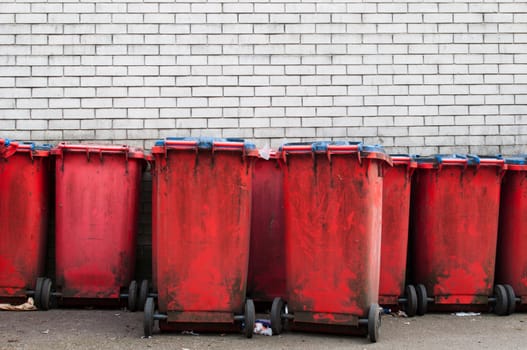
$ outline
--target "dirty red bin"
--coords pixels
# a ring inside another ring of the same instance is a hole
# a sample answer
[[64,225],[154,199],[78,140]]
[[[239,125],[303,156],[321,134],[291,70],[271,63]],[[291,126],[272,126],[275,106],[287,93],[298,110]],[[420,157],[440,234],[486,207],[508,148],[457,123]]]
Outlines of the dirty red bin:
[[286,222],[285,243],[287,296],[285,301],[275,298],[271,312],[272,333],[280,333],[286,318],[293,329],[368,334],[372,342],[378,341],[380,322],[380,309],[378,303],[379,287],[383,177],[384,166],[392,163],[381,147],[365,146],[361,143],[341,142],[316,142],[309,144],[286,144],[281,147],[281,158],[284,174],[284,206]]
[[136,241],[140,183],[145,163],[144,154],[142,150],[126,146],[106,145],[78,145],[61,143],[51,152],[55,156],[56,170],[56,291],[54,295],[58,297],[61,304],[108,305],[115,305],[122,299],[128,299],[128,308],[133,311],[137,306],[137,284],[134,280]]
[[153,264],[156,284],[158,312],[154,308],[154,297],[147,298],[144,313],[144,336],[152,335],[154,321],[159,320],[160,330],[229,331],[241,330],[243,323],[246,337],[252,337],[255,318],[254,302],[246,297],[250,237],[252,173],[254,145],[237,139],[187,138],[167,138],[156,143],[152,150],[154,161],[153,184]]
[[18,142],[0,138],[0,222],[2,226],[0,237],[0,300],[8,302],[22,302],[28,296],[32,296],[38,308],[47,310],[50,303],[41,303],[41,294],[47,295],[50,293],[51,282],[40,277],[44,275],[49,205],[49,188],[51,175],[50,160],[50,146],[44,145],[39,145],[29,142]]
[[251,239],[247,293],[254,301],[265,303],[272,302],[275,297],[285,297],[286,290],[285,281],[285,249],[284,232],[285,228],[283,204],[283,176],[276,151],[271,151],[268,160],[261,158],[257,158],[254,165],[252,193]]
[[412,191],[411,257],[414,282],[425,285],[426,299],[435,310],[454,311],[483,310],[493,304],[496,314],[506,314],[508,309],[508,300],[504,286],[498,284],[494,289],[494,282],[501,180],[504,172],[504,160],[499,157],[480,157],[468,155],[435,155],[437,156],[417,158],[418,167],[415,173]]
[[[419,304],[426,303],[421,297],[422,293],[417,293],[416,286],[409,284],[405,286],[406,276],[410,208],[411,181],[412,175],[417,165],[413,157],[406,155],[391,155],[393,167],[387,167],[384,174],[383,183],[383,194],[381,260],[379,294],[379,303],[383,306],[397,306],[401,304],[408,316],[413,316],[417,313]],[[417,286],[418,289],[425,286]]]
[[525,271],[527,271],[527,162],[527,156],[505,158],[507,169],[502,183],[499,222],[498,247],[496,266],[496,282],[503,285],[507,289],[510,307],[508,313],[513,313],[518,302],[519,308],[524,310],[527,303],[527,280]]

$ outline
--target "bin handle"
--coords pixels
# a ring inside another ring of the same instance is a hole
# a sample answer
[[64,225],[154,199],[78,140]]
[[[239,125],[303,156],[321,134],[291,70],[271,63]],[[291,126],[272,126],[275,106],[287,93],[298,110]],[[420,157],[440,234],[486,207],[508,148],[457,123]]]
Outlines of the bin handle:
[[195,140],[170,140],[168,139],[164,141],[165,148],[175,149],[180,150],[193,150],[198,148],[198,142]]
[[243,142],[234,142],[228,141],[230,142],[218,141],[214,141],[212,145],[212,153],[216,150],[231,151],[244,151],[245,149],[245,143]]

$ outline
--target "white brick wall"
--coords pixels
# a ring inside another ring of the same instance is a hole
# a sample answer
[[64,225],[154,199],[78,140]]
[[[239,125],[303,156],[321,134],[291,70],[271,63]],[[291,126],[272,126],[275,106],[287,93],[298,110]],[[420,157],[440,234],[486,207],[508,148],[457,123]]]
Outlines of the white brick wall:
[[127,143],[150,148],[154,139],[167,136],[204,135],[248,138],[260,145],[312,139],[351,139],[384,144],[389,151],[424,153],[443,152],[512,153],[527,152],[527,7],[523,1],[442,1],[438,2],[362,0],[349,1],[265,0],[243,1],[91,0],[1,0],[0,8],[0,136],[50,142],[64,140]]

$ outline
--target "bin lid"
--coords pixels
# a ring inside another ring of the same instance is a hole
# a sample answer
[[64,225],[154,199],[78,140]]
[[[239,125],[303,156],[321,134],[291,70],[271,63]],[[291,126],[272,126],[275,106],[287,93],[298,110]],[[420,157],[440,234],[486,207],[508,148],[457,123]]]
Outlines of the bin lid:
[[242,151],[247,152],[252,151],[256,151],[256,147],[254,143],[249,142],[241,138],[226,138],[204,137],[169,137],[156,141],[151,153],[164,153],[166,149],[175,150],[191,150],[195,149],[219,151],[219,150],[230,151]]
[[287,155],[307,153],[325,153],[329,156],[337,154],[357,154],[359,159],[368,158],[372,158],[386,160],[391,166],[392,162],[390,157],[381,145],[365,145],[361,142],[351,141],[313,141],[315,142],[286,143],[280,146],[279,151],[281,154],[281,158],[285,159]]
[[490,156],[484,155],[462,154],[438,154],[430,156],[421,156],[417,155],[414,157],[417,163],[419,168],[435,168],[452,165],[453,166],[497,166],[504,167],[505,161],[501,155]]
[[49,156],[52,145],[46,144],[38,144],[34,142],[30,141],[24,141],[5,139],[0,138],[0,156],[3,158],[7,158],[17,152],[24,152],[28,153],[32,156],[38,156],[42,157]]
[[76,152],[90,154],[123,154],[130,158],[145,159],[144,151],[140,148],[135,147],[131,147],[127,145],[118,145],[96,144],[68,144],[64,142],[60,142],[56,147],[52,149],[51,153],[54,155],[61,155],[65,152]]
[[515,170],[526,171],[527,169],[527,155],[518,155],[514,156],[505,158],[505,162],[506,164],[507,170]]
[[505,158],[505,162],[506,164],[517,165],[527,165],[527,155],[517,155],[519,156],[507,157]]
[[338,141],[315,141],[311,142],[295,142],[282,144],[279,148],[279,152],[296,153],[323,153],[329,150],[338,150],[352,152],[360,152],[363,148],[362,142]]

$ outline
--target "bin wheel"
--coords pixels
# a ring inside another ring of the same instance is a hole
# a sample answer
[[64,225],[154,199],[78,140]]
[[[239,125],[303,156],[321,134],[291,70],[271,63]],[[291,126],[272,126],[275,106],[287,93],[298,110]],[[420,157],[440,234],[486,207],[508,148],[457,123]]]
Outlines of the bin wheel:
[[515,312],[516,300],[516,296],[514,290],[512,286],[508,284],[504,284],[504,287],[506,291],[508,300],[508,306],[507,315],[513,314]]
[[422,316],[427,312],[428,304],[428,299],[426,287],[422,284],[417,284],[416,288],[417,296],[417,307],[416,314],[420,316]]
[[41,302],[40,308],[45,311],[49,310],[50,306],[51,295],[52,283],[51,279],[47,278],[46,277],[42,283],[42,288],[40,296],[40,304]]
[[499,316],[503,316],[507,315],[509,304],[506,288],[502,285],[501,284],[497,284],[494,289],[494,292],[496,300],[494,308],[494,312]]
[[370,342],[374,343],[379,340],[381,321],[380,308],[378,304],[375,303],[370,306],[368,316],[368,334]]
[[142,280],[140,286],[139,291],[138,306],[137,306],[140,311],[144,310],[145,303],[149,293],[149,281],[147,280]]
[[255,321],[255,308],[254,303],[252,299],[247,299],[246,301],[244,315],[244,321],[245,325],[244,332],[246,338],[252,338],[254,329]]
[[41,306],[41,300],[42,286],[45,279],[45,277],[38,277],[36,282],[36,286],[35,290],[34,299],[35,304],[39,309]]
[[146,300],[144,307],[144,335],[146,338],[151,337],[153,333],[154,317],[154,310],[155,306],[154,304],[154,300],[152,297],[148,297]]
[[129,311],[133,312],[136,311],[137,307],[137,294],[138,288],[136,280],[132,280],[129,286],[128,295],[128,307]]
[[271,312],[271,330],[272,328],[273,335],[278,335],[282,333],[284,326],[283,328],[284,325],[282,317],[282,313],[284,309],[285,304],[282,298],[278,297],[274,298],[274,299],[272,303]]
[[413,285],[407,285],[405,289],[406,299],[407,297],[407,302],[405,308],[404,308],[407,315],[407,316],[412,317],[416,315],[418,304],[418,299],[416,289]]

